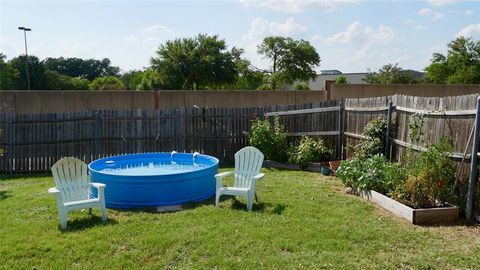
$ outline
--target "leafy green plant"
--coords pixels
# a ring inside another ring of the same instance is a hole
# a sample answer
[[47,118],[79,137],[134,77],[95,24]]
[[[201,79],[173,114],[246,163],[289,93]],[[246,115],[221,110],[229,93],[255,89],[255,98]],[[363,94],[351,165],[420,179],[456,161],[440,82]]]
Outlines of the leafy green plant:
[[346,76],[342,75],[341,75],[337,77],[336,76],[335,83],[336,84],[349,84],[348,78]]
[[116,77],[112,76],[106,76],[102,77],[99,77],[92,81],[89,85],[89,89],[92,90],[122,90],[126,89],[122,81]]
[[364,128],[362,135],[364,135],[366,138],[360,142],[360,143],[353,147],[355,153],[354,155],[356,158],[363,159],[372,157],[379,154],[383,154],[385,149],[386,136],[387,132],[387,128],[388,124],[386,120],[381,119],[377,118],[370,121]]
[[350,160],[342,161],[342,162],[336,174],[343,182],[348,187],[357,188],[363,190],[373,190],[385,194],[389,194],[405,181],[406,177],[406,173],[404,169],[401,165],[390,162],[380,155],[376,155],[372,157],[364,159],[355,158]]
[[273,126],[266,117],[265,119],[260,118],[256,118],[252,120],[252,124],[250,132],[247,133],[247,137],[249,145],[253,146],[259,149],[264,154],[267,159],[283,162],[288,159],[287,150],[288,145],[287,136],[284,126],[280,124],[278,117],[274,117]]
[[420,207],[442,205],[448,200],[451,188],[455,179],[455,164],[449,156],[453,150],[452,144],[443,137],[438,143],[430,145],[425,152],[420,153],[414,160],[410,160],[407,165],[408,171],[408,178],[402,191],[398,195],[398,199],[408,202],[415,207]]
[[294,85],[294,90],[311,90],[309,84],[306,82],[301,82]]
[[322,139],[314,139],[307,136],[303,136],[300,141],[300,142],[293,150],[290,154],[289,162],[297,165],[301,168],[306,168],[309,162],[318,162],[331,160],[333,158],[334,154],[333,150],[327,147]]

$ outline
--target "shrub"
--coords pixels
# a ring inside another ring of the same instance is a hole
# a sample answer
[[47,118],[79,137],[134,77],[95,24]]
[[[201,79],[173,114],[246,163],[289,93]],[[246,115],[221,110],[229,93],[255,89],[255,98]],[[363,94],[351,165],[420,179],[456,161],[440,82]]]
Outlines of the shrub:
[[122,81],[116,77],[112,76],[105,76],[103,77],[99,77],[92,81],[89,85],[89,89],[92,90],[122,90],[126,89]]
[[353,148],[355,152],[354,157],[362,159],[369,158],[379,154],[383,154],[385,149],[386,135],[388,122],[385,120],[377,118],[372,120],[365,126],[362,134],[367,138],[363,140]]
[[357,188],[363,190],[373,190],[385,194],[389,194],[396,190],[398,186],[402,185],[406,178],[406,172],[400,164],[391,163],[382,156],[380,155],[376,155],[370,158],[364,159],[355,158],[350,160],[343,160],[336,174],[347,187]]
[[263,84],[259,86],[258,86],[256,90],[272,90],[272,85],[268,83],[267,84]]
[[289,162],[297,165],[302,168],[306,168],[309,162],[318,162],[331,160],[333,158],[334,154],[333,150],[327,147],[322,139],[315,139],[305,136],[303,136],[300,142],[293,150],[290,154]]
[[341,75],[337,77],[336,76],[335,83],[336,84],[349,84],[349,82],[346,76],[342,75]]
[[306,82],[301,82],[294,85],[294,90],[311,90],[309,84]]
[[272,126],[267,118],[263,119],[259,118],[255,118],[252,122],[251,130],[247,133],[247,137],[249,145],[253,146],[259,149],[264,154],[267,159],[283,162],[287,160],[288,156],[287,151],[288,144],[287,137],[284,126],[280,124],[278,117],[274,117],[273,126]]
[[407,165],[408,171],[408,178],[403,189],[397,195],[398,199],[406,202],[410,202],[412,206],[417,207],[434,206],[444,204],[450,194],[450,190],[455,180],[455,164],[449,157],[453,149],[452,144],[445,139],[441,139],[437,144],[433,144],[428,147],[426,151],[415,156],[411,155]]

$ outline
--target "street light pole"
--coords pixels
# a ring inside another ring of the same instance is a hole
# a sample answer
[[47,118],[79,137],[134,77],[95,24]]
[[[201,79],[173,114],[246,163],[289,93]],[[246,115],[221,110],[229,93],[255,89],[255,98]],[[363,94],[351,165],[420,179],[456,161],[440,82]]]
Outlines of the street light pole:
[[23,30],[24,32],[25,51],[26,60],[25,64],[26,66],[27,84],[28,90],[31,90],[30,85],[29,67],[28,61],[28,57],[27,44],[26,33],[27,31],[31,31],[31,28],[22,27],[18,27],[19,30]]

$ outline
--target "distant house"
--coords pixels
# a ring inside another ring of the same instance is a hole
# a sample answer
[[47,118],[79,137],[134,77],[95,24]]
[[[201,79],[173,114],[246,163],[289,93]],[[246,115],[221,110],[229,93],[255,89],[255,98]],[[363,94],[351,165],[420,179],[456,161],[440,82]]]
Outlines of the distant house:
[[[311,90],[325,90],[326,81],[335,81],[337,77],[342,75],[346,77],[349,83],[354,84],[366,84],[363,80],[368,73],[367,72],[361,73],[343,73],[338,70],[322,70],[319,75],[317,73],[317,78],[309,82],[309,86]],[[282,88],[285,90],[293,90],[295,86],[291,85],[284,85]]]

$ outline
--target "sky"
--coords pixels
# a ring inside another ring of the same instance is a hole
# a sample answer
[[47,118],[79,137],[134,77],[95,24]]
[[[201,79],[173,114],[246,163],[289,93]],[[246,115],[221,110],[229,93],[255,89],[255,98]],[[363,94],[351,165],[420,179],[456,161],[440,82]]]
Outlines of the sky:
[[264,37],[275,35],[307,40],[315,47],[322,60],[316,71],[336,69],[345,73],[375,71],[388,63],[397,63],[404,69],[422,70],[429,65],[433,52],[445,53],[449,42],[459,36],[471,37],[480,41],[480,1],[440,0],[411,1],[407,0],[378,1],[358,0],[297,0],[278,0],[154,1],[112,1],[101,0],[67,1],[12,1],[0,0],[0,51],[10,59],[25,53],[23,33],[16,28],[20,26],[31,27],[32,31],[27,33],[28,53],[42,59],[49,57],[109,58],[113,64],[125,71],[147,67],[157,48],[168,40],[195,36],[200,33],[216,35],[225,40],[229,48],[234,46],[245,49],[244,55],[256,68],[269,68],[269,61],[257,53],[257,47]]

